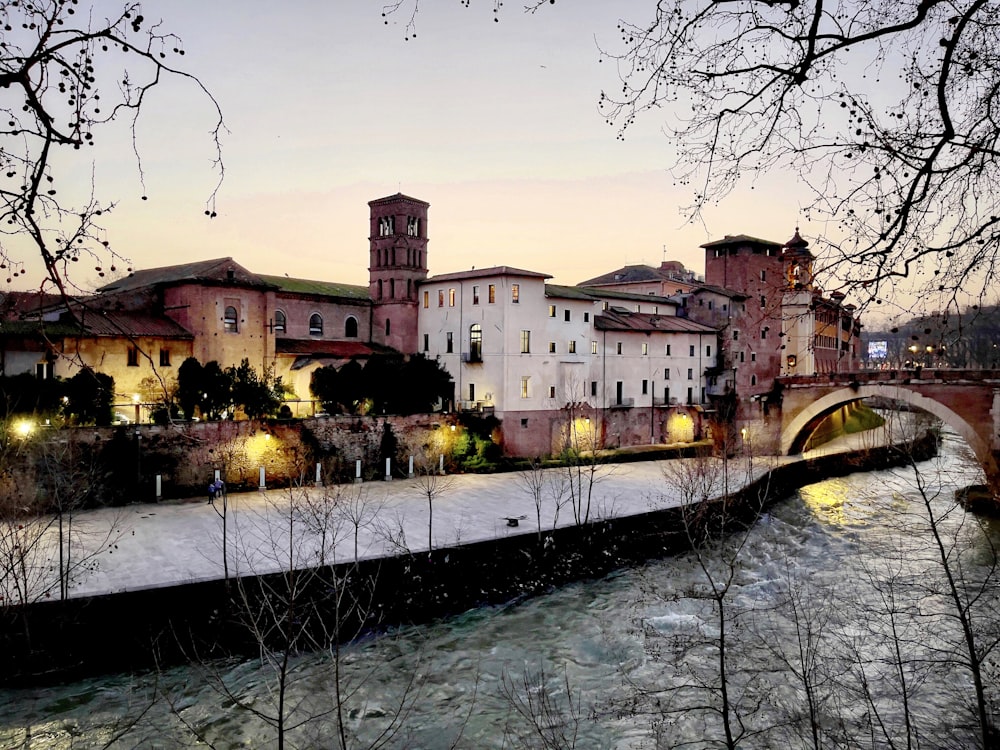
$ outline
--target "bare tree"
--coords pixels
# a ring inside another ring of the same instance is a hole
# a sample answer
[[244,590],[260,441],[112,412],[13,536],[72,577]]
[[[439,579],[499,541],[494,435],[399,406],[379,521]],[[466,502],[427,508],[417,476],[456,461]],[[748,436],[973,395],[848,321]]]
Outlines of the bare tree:
[[[117,13],[103,19],[98,8],[81,8],[76,0],[40,0],[36,2],[13,2],[0,5],[0,87],[3,91],[3,125],[0,129],[0,160],[8,185],[0,188],[0,217],[4,238],[0,245],[0,259],[12,278],[23,272],[25,258],[17,240],[26,237],[42,259],[50,282],[65,295],[68,265],[85,257],[93,258],[98,276],[117,273],[123,259],[110,248],[99,222],[116,205],[92,195],[80,205],[64,204],[56,175],[57,152],[89,148],[112,121],[129,121],[139,177],[143,182],[143,169],[136,138],[139,119],[150,93],[167,77],[189,81],[215,109],[216,119],[210,132],[215,148],[215,166],[221,182],[223,171],[219,141],[224,126],[218,104],[199,79],[168,61],[185,54],[180,38],[163,30],[161,22],[147,18],[138,2],[120,3]],[[216,187],[207,198],[205,213],[214,217]]]
[[442,475],[439,471],[433,455],[429,452],[418,462],[415,480],[415,486],[420,495],[426,499],[428,512],[428,554],[434,549],[433,526],[433,514],[435,502],[450,490],[454,482],[453,476],[447,475]]

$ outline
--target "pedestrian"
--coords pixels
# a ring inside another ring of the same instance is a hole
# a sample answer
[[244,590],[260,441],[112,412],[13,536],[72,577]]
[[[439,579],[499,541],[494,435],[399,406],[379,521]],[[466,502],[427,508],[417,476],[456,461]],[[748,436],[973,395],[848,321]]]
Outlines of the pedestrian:
[[225,497],[225,484],[221,478],[217,478],[213,484],[215,497]]
[[216,497],[216,484],[213,480],[208,486],[208,503],[213,505]]

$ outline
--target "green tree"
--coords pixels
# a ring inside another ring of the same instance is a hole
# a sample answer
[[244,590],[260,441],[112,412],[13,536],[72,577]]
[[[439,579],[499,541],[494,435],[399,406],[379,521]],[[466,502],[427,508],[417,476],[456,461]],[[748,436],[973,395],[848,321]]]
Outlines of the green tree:
[[225,373],[231,383],[230,390],[231,401],[234,406],[242,408],[248,419],[258,419],[275,414],[280,407],[283,393],[281,379],[274,377],[272,368],[266,368],[262,374],[258,374],[254,368],[250,366],[248,359],[244,358],[239,366],[227,368]]
[[319,400],[324,411],[332,414],[344,411],[339,373],[335,366],[329,365],[317,369],[312,372],[310,379],[310,391],[315,398]]
[[189,357],[183,362],[178,370],[177,399],[186,418],[191,421],[196,415],[196,409],[200,407],[203,401],[203,390],[204,372],[201,363],[194,357]]
[[65,389],[66,399],[63,411],[71,420],[80,425],[93,424],[100,426],[110,425],[112,420],[112,405],[114,394],[114,382],[111,376],[85,368],[78,371],[66,384]]

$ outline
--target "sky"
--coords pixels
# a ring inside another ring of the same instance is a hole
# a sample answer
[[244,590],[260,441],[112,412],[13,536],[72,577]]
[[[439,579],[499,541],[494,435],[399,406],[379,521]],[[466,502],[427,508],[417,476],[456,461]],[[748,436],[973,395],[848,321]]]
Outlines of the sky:
[[[618,48],[617,19],[648,20],[652,0],[579,0],[554,3],[528,15],[519,1],[503,5],[496,23],[491,0],[439,0],[420,4],[415,37],[407,39],[408,5],[383,19],[380,4],[356,0],[288,4],[253,0],[164,0],[144,3],[143,13],[184,39],[183,68],[198,77],[220,104],[227,129],[222,142],[225,173],[213,220],[204,216],[205,202],[217,179],[211,167],[213,111],[207,98],[189,81],[170,80],[153,92],[137,128],[145,184],[141,183],[125,127],[95,133],[98,145],[60,163],[65,181],[118,204],[104,220],[112,248],[138,269],[227,256],[255,272],[367,285],[368,201],[400,192],[429,202],[430,274],[505,264],[551,274],[556,283],[573,284],[628,264],[675,259],[701,273],[704,261],[700,244],[731,234],[747,234],[783,242],[800,226],[804,238],[823,232],[803,218],[794,178],[772,174],[754,191],[745,188],[706,213],[706,224],[685,225],[680,209],[690,201],[688,189],[674,185],[669,169],[674,154],[656,113],[644,115],[621,142],[596,109],[599,93],[620,86],[614,62],[601,57],[600,47]],[[74,266],[76,284],[91,288],[109,281],[84,263]],[[42,270],[31,265],[14,287],[37,288]],[[767,194],[767,210],[761,211],[760,195]]]

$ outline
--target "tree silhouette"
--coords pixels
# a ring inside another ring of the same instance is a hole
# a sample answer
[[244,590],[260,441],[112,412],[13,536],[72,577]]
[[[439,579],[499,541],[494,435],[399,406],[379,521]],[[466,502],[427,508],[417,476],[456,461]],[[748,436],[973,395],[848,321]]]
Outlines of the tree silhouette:
[[[65,295],[68,265],[86,257],[93,259],[98,276],[117,271],[116,264],[124,260],[111,249],[99,221],[115,204],[92,195],[81,205],[67,205],[58,192],[55,165],[68,163],[57,154],[94,145],[95,139],[114,120],[130,121],[139,178],[143,178],[142,163],[134,141],[136,124],[148,95],[162,81],[169,78],[188,80],[209,99],[218,116],[210,134],[215,146],[215,165],[220,181],[223,173],[219,137],[224,125],[218,104],[198,78],[174,66],[170,61],[185,54],[180,39],[143,15],[139,3],[125,2],[117,14],[103,19],[98,10],[80,6],[78,0],[35,0],[0,4],[0,136],[0,269],[7,270],[8,282],[25,271],[24,237],[41,256],[49,281]],[[207,198],[205,213],[214,217],[217,186]]]

